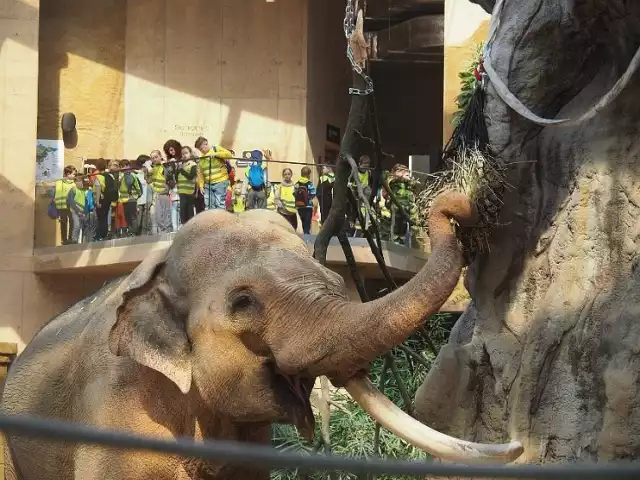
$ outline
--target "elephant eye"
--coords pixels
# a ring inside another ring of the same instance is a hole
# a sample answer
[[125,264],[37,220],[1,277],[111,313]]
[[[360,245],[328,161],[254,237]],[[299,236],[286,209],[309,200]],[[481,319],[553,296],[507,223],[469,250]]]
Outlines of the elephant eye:
[[245,312],[255,307],[256,303],[255,299],[251,292],[244,288],[233,291],[230,295],[229,300],[229,307],[230,313],[234,313]]

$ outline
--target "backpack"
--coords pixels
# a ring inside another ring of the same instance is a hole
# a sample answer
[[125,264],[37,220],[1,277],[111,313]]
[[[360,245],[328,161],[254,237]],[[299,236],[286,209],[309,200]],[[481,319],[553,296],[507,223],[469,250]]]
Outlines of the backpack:
[[306,183],[296,183],[295,189],[294,191],[295,205],[297,208],[304,207],[309,207],[309,201],[310,195],[308,186],[309,182]]
[[[142,186],[140,181],[137,175],[127,172],[125,175],[125,180],[127,187],[128,193],[131,198],[135,198],[136,201],[141,197],[142,193]],[[134,185],[137,185],[137,195],[133,194]]]
[[47,210],[47,214],[49,218],[54,220],[58,218],[59,218],[59,213],[55,204],[55,200],[52,199],[49,205]]
[[94,197],[93,190],[89,189],[86,194],[85,204],[85,208],[84,212],[85,214],[89,214],[94,211],[95,207]]
[[118,187],[115,179],[112,174],[106,173],[104,175],[105,186],[103,194],[103,198],[106,203],[110,203],[114,202],[118,200]]
[[248,174],[248,178],[249,184],[253,189],[257,189],[263,187],[265,182],[264,177],[262,166],[262,162],[253,162],[249,169]]

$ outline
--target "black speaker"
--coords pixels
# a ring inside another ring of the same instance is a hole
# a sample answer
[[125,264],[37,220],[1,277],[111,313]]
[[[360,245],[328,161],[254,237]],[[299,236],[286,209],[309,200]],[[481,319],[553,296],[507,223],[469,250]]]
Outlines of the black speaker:
[[76,116],[72,113],[63,113],[61,120],[61,128],[64,133],[70,133],[76,130]]

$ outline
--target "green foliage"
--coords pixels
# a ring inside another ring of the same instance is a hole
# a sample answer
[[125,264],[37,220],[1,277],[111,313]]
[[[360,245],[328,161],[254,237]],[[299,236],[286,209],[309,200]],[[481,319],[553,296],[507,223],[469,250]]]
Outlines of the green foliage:
[[[365,458],[379,455],[386,458],[429,461],[428,455],[403,441],[383,428],[380,431],[379,454],[374,451],[376,424],[353,400],[337,391],[333,396],[333,401],[342,408],[332,408],[330,431],[332,454]],[[428,372],[427,368],[397,348],[392,353],[399,373],[412,399]],[[282,451],[309,454],[314,452],[314,447],[298,436],[295,427],[288,425],[274,425],[272,433],[273,444]],[[359,480],[358,475],[347,472],[314,472],[307,477],[294,471],[277,470],[271,473],[271,480],[296,480],[305,478],[309,480]],[[451,316],[442,314],[433,317],[428,323],[427,330],[436,350],[447,341],[451,325]],[[422,335],[416,333],[403,344],[421,355],[429,366],[436,358]],[[405,410],[400,392],[393,376],[389,370],[386,376],[383,392],[395,403]],[[384,365],[384,358],[378,358],[372,364],[370,370],[370,379],[375,385],[379,384]],[[321,418],[316,416],[316,440],[321,438]],[[411,477],[398,477],[380,476],[377,480],[403,480]]]
[[473,95],[473,93],[478,83],[473,73],[475,69],[478,65],[484,50],[484,43],[481,43],[476,46],[472,59],[466,68],[457,74],[461,81],[461,93],[455,98],[458,110],[453,114],[451,122],[453,125],[457,125],[462,117]]

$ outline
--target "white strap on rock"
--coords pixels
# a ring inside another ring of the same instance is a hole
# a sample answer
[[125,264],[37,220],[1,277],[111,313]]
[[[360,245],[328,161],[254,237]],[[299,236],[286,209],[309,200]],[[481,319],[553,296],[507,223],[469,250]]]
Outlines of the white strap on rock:
[[599,112],[611,104],[627,86],[640,65],[640,47],[636,52],[625,72],[608,93],[601,98],[593,107],[576,119],[545,119],[535,114],[518,99],[508,88],[492,67],[490,59],[491,47],[498,29],[505,0],[498,0],[495,5],[492,14],[489,33],[489,40],[485,49],[483,66],[495,90],[503,101],[515,111],[532,122],[544,126],[574,126],[595,117]]

